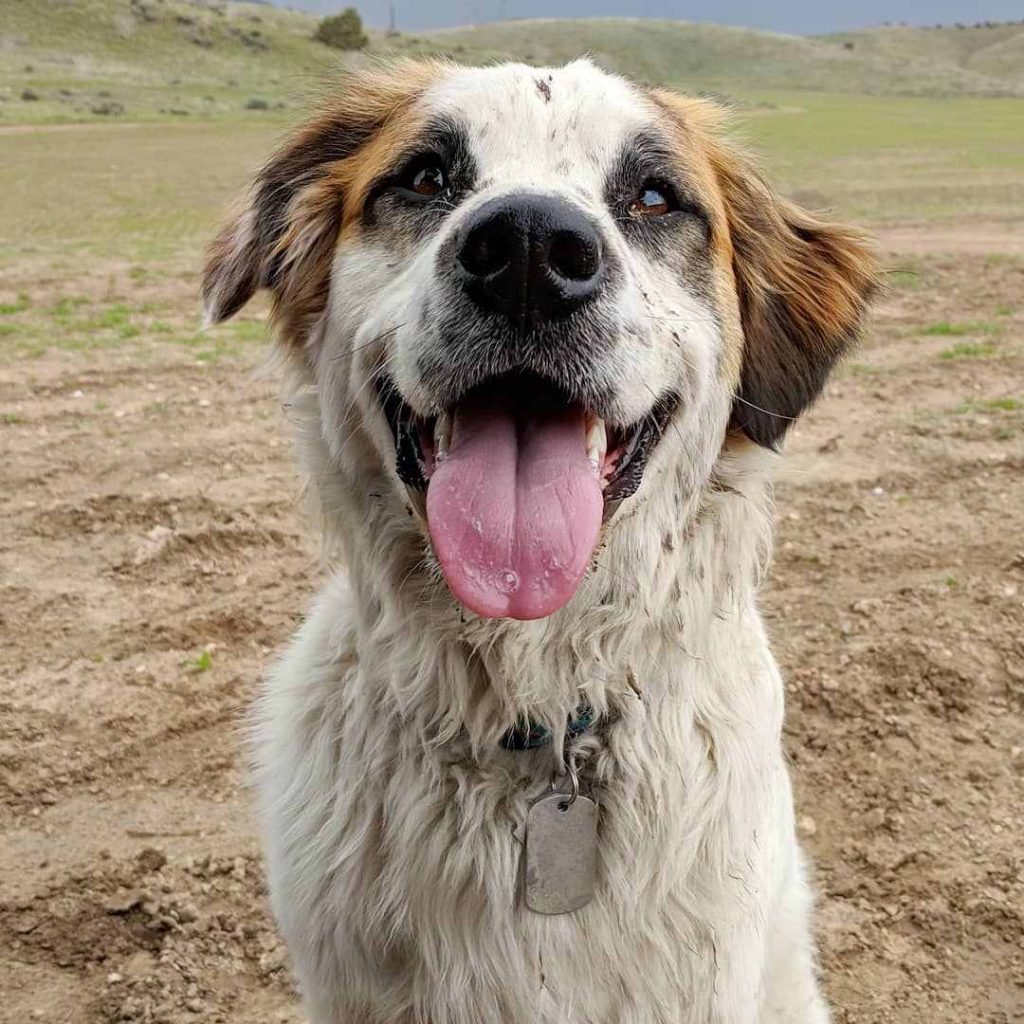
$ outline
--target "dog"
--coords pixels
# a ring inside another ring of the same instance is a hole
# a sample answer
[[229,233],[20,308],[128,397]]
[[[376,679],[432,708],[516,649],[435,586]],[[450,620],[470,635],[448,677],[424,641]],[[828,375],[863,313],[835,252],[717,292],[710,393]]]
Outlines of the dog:
[[343,558],[260,697],[253,722],[256,787],[265,824],[269,890],[312,1024],[822,1024],[830,1018],[818,981],[809,892],[781,741],[784,690],[755,601],[770,549],[772,454],[856,336],[878,276],[871,246],[857,230],[826,222],[779,197],[727,137],[728,118],[716,103],[634,84],[583,59],[558,68],[400,61],[349,71],[310,120],[275,151],[209,250],[202,290],[209,322],[231,317],[260,288],[269,290],[302,463],[328,546]]

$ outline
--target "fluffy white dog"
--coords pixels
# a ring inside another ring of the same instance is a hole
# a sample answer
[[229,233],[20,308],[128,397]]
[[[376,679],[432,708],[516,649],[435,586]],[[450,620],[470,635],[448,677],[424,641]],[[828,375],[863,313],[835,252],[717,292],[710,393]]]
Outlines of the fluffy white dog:
[[872,255],[857,232],[821,221],[776,196],[723,137],[720,110],[710,102],[639,87],[582,61],[558,69],[401,62],[354,72],[268,163],[211,250],[203,291],[212,322],[233,315],[259,287],[271,290],[281,349],[289,354],[303,459],[328,537],[340,543],[345,563],[272,676],[257,713],[256,740],[272,899],[314,1024],[819,1024],[829,1018],[818,988],[806,886],[780,738],[784,690],[754,600],[770,540],[769,452],[812,399],[855,334],[876,275]]

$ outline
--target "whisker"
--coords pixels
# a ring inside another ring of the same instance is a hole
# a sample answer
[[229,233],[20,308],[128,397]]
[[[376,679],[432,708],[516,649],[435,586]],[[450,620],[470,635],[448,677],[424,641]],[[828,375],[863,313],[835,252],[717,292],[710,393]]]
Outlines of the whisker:
[[[385,384],[391,388],[395,388],[387,376],[380,374],[394,357],[393,354],[385,356],[383,363],[375,368],[374,373],[369,374],[366,379],[352,396],[339,427],[339,432],[343,431],[357,411],[357,402],[366,389],[375,382],[380,385]],[[355,427],[341,441],[342,446],[347,444],[355,432]]]
[[352,355],[381,341],[387,339],[406,325],[403,323],[388,328],[370,340],[360,345],[352,347],[337,354],[330,358],[332,362],[345,357]]
[[798,417],[790,416],[769,410],[759,406],[741,397],[738,393],[734,393],[733,398],[742,404],[772,417],[792,422],[794,422]]
[[595,559],[594,564],[599,568],[618,578],[632,587],[634,591],[637,589],[637,585],[635,581],[628,578],[612,569],[600,561]]
[[651,319],[663,323],[717,323],[716,318],[712,317],[666,317],[653,314],[644,314],[645,318]]
[[[674,429],[684,449],[687,448],[686,441],[673,416],[670,415],[668,422]],[[656,403],[660,401],[657,395],[651,387],[645,381],[640,381],[649,392]],[[652,407],[645,418],[650,418],[654,412]],[[651,425],[657,427],[657,422],[651,419]]]

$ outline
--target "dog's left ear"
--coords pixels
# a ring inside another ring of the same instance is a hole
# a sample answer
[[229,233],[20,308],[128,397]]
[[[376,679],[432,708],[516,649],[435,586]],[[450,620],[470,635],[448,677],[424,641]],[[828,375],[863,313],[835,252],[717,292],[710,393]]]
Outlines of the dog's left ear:
[[426,86],[444,69],[443,63],[400,59],[374,64],[346,73],[322,102],[320,111],[281,145],[264,166],[209,249],[202,279],[202,294],[208,323],[217,323],[237,313],[260,287],[271,290],[275,316],[282,321],[285,340],[301,343],[326,302],[332,256],[344,218],[350,183],[359,176],[358,157],[388,126],[408,122],[411,105]]
[[301,265],[307,272],[311,264],[324,263],[341,223],[343,196],[330,186],[329,173],[332,166],[352,155],[368,138],[373,126],[343,115],[341,111],[327,111],[302,127],[271,156],[208,249],[201,286],[207,323],[219,323],[237,313],[261,287],[270,290],[278,304],[286,299],[290,290],[290,272]]
[[789,426],[820,393],[833,366],[856,339],[868,301],[878,282],[875,257],[865,237],[851,228],[823,221],[774,193],[744,160],[722,150],[716,167],[725,203],[744,341],[741,371],[730,425],[763,447],[776,448]]

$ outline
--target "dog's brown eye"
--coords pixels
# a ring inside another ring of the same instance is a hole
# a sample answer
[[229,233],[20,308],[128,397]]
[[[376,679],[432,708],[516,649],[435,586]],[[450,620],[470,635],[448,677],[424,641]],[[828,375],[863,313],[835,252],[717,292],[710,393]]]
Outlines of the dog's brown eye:
[[443,192],[447,184],[446,175],[439,164],[429,164],[421,167],[412,174],[408,185],[409,189],[419,195],[428,197],[435,196]]
[[672,208],[671,202],[665,191],[657,186],[647,182],[630,204],[629,211],[630,215],[636,217],[653,217],[662,216],[670,212]]

